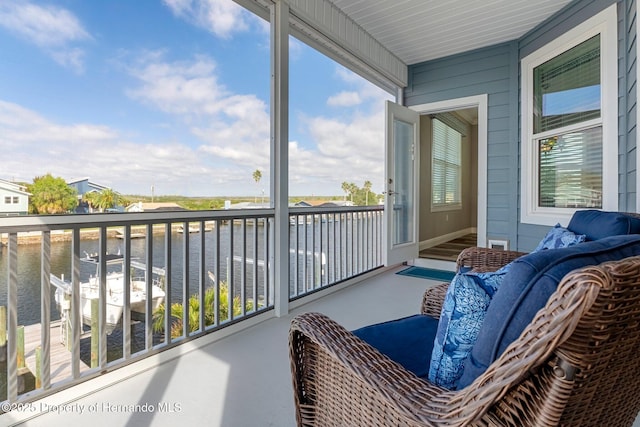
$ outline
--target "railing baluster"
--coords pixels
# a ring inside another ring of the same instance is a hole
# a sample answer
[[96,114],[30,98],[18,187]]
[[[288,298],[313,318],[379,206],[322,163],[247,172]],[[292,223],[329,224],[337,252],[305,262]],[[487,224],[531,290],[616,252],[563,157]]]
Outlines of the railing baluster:
[[221,324],[220,317],[220,272],[221,272],[220,265],[220,248],[221,226],[222,222],[217,219],[215,229],[216,235],[215,233],[214,258],[214,276],[215,298],[214,317],[215,319],[214,324],[217,326]]
[[205,305],[205,294],[207,277],[206,264],[206,238],[205,221],[201,221],[199,233],[200,240],[199,281],[198,280],[199,298],[199,331],[201,332],[206,329],[205,319],[205,315],[207,307]]
[[301,259],[301,254],[303,251],[304,244],[301,240],[301,226],[304,222],[301,223],[300,221],[304,221],[300,215],[296,215],[295,229],[296,231],[296,247],[294,255],[296,266],[296,295],[298,295],[305,292],[304,261],[305,261],[304,257]]
[[128,360],[131,355],[131,271],[131,226],[127,224],[124,226],[123,235],[124,244],[123,251],[123,304],[123,314],[122,318],[123,330],[122,338],[123,352],[123,359]]
[[[171,319],[172,293],[172,242],[171,223],[164,223],[164,230],[165,260],[164,292],[165,291],[164,335],[165,333],[164,339],[166,345],[170,344],[172,340]],[[147,230],[147,236],[149,236],[149,227]]]
[[51,332],[51,311],[50,307],[51,301],[51,280],[50,276],[51,252],[51,238],[49,230],[42,233],[41,250],[41,347],[42,351],[41,356],[41,371],[35,374],[40,376],[42,389],[46,390],[50,388],[50,356],[51,342],[50,338]]
[[190,296],[189,291],[189,265],[190,261],[189,252],[189,238],[190,234],[189,229],[189,223],[185,221],[183,225],[183,234],[182,232],[183,240],[183,274],[182,289],[183,329],[183,337],[188,337],[190,328],[189,319],[189,300]]
[[[153,223],[148,223],[146,229],[146,260],[145,260],[147,275],[146,273],[145,287],[146,291],[145,306],[145,348],[147,352],[153,347],[152,307],[153,265]],[[170,311],[170,305],[166,308]]]
[[[259,256],[258,247],[258,239],[259,219],[254,217],[253,249],[253,256],[254,260],[253,271],[253,286],[252,290],[253,308],[253,312],[256,312],[258,309],[258,284],[259,280],[258,267]],[[264,264],[266,268],[266,260]]]
[[106,366],[107,360],[106,323],[107,316],[106,309],[107,291],[106,287],[107,279],[107,262],[106,258],[107,252],[107,244],[106,227],[100,227],[100,235],[99,239],[100,253],[99,259],[100,264],[99,271],[99,321],[98,325],[99,333],[99,357],[98,361],[101,371]]
[[275,268],[270,267],[276,262],[271,258],[272,254],[270,250],[272,241],[273,243],[275,238],[272,229],[272,223],[274,222],[273,217],[265,219],[264,236],[263,241],[265,257],[264,282],[265,304],[266,307],[270,307],[275,303],[272,300],[272,291],[271,286],[275,286]]
[[[247,226],[247,222],[246,218],[242,218],[242,249],[241,272],[241,288],[240,292],[241,310],[241,315],[244,316],[246,315],[246,295],[247,273],[246,265],[247,263],[247,235],[246,230]],[[254,263],[258,263],[256,259],[254,259]]]
[[303,266],[303,277],[304,291],[306,292],[310,291],[309,287],[308,270],[308,229],[307,224],[308,216],[303,214],[304,222],[303,227],[304,233],[303,238],[304,236],[304,243]]
[[71,329],[72,337],[71,341],[72,355],[72,378],[77,379],[80,375],[80,338],[82,326],[82,319],[80,299],[80,229],[74,228],[72,232],[72,291],[71,314]]
[[233,310],[234,288],[234,231],[234,222],[232,219],[229,223],[229,261],[227,267],[227,281],[228,303],[228,314],[227,321],[233,320],[234,316]]
[[17,272],[18,262],[17,233],[9,233],[8,240],[8,284],[7,299],[8,306],[7,313],[8,317],[7,326],[8,330],[7,355],[7,400],[10,402],[16,402],[18,394],[18,377],[17,354],[17,316],[18,300],[17,296],[18,281]]

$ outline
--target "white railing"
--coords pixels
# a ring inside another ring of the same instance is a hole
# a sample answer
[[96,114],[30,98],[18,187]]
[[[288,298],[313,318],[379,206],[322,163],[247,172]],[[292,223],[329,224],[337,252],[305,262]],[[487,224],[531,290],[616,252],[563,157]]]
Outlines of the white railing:
[[380,205],[371,207],[325,208],[290,208],[290,251],[292,255],[291,261],[290,296],[295,299],[382,266],[382,239],[383,209]]
[[[15,403],[33,400],[269,310],[274,308],[273,247],[274,224],[273,209],[234,211],[204,211],[11,217],[3,218],[0,223],[0,365],[4,367],[1,357],[5,355],[6,370],[0,369],[0,401]],[[290,301],[379,267],[381,262],[382,207],[356,207],[328,209],[292,208],[290,214]]]

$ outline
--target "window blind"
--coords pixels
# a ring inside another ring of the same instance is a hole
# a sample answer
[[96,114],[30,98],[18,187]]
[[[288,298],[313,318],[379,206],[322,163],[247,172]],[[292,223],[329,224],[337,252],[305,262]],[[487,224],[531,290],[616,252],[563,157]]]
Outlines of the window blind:
[[538,140],[539,156],[539,206],[544,207],[573,208],[602,208],[602,126]]
[[441,207],[457,205],[461,204],[461,148],[462,136],[459,132],[437,119],[432,119],[433,135],[432,162],[432,207]]
[[539,133],[600,117],[600,34],[582,43],[544,63],[534,69],[534,133]]

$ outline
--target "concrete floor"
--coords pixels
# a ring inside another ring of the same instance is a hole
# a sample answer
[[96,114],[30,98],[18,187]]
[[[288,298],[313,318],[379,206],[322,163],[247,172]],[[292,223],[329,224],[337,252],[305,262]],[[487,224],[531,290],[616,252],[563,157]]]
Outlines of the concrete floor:
[[[288,330],[291,319],[296,314],[309,311],[318,311],[327,314],[349,329],[418,313],[424,289],[435,282],[395,274],[396,268],[294,310],[286,317],[272,318],[248,329],[203,346],[195,347],[202,338],[180,346],[180,356],[169,360],[161,360],[158,367],[147,361],[138,362],[38,401],[22,411],[14,411],[0,416],[0,425],[91,427],[106,426],[227,426],[240,427],[271,426],[286,427],[295,425],[288,352]],[[31,410],[49,411],[32,419],[24,420]]]

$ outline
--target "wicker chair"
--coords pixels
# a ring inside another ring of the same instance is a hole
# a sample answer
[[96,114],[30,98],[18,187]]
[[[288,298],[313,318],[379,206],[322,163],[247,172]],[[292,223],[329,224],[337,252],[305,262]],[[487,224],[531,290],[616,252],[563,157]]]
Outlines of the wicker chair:
[[[566,275],[548,302],[518,339],[473,383],[461,391],[449,391],[421,380],[322,314],[308,312],[293,319],[290,331],[290,355],[298,426],[504,426],[631,426],[640,408],[640,394],[637,389],[640,379],[640,256],[577,270]],[[522,254],[484,249],[469,249],[459,256],[459,265],[492,269]],[[422,313],[438,317],[448,283],[426,290]],[[487,261],[496,265],[485,267]]]

